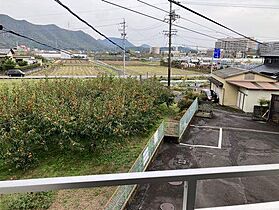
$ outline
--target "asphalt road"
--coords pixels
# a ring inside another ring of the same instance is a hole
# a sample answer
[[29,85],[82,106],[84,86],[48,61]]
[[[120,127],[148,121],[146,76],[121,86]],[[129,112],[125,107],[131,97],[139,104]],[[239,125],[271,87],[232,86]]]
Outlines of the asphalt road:
[[[149,171],[158,170],[162,170],[217,167],[245,165],[266,164],[279,163],[279,126],[258,122],[252,121],[251,118],[244,115],[222,111],[214,111],[214,119],[207,119],[195,118],[192,126],[184,136],[182,143],[194,146],[191,147],[179,145],[171,143],[164,143],[161,147],[156,158],[151,164],[148,169]],[[210,180],[199,181],[197,191],[196,208],[201,208],[266,202],[279,200],[279,175],[272,177],[264,177]],[[167,202],[172,204],[176,210],[182,209],[183,185],[174,186],[168,183],[158,183],[160,184],[140,185],[134,197],[130,202],[126,209],[133,210],[139,209],[146,210],[155,210],[160,209],[160,205]],[[220,128],[224,130],[220,139]],[[221,148],[217,148],[221,138]]]

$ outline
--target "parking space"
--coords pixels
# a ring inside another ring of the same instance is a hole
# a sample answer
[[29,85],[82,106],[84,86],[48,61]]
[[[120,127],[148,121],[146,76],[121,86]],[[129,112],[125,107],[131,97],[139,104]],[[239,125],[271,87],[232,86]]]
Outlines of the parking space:
[[[193,168],[202,168],[243,165],[266,164],[279,163],[279,126],[253,121],[245,115],[216,110],[213,119],[207,119],[195,118],[190,128],[184,136],[180,145],[165,142],[161,147],[153,163],[149,166],[148,170],[169,170]],[[263,202],[275,201],[279,201],[279,176],[273,177],[263,177],[215,180],[207,180],[199,181],[197,191],[196,208],[203,208]],[[183,183],[175,183],[178,185],[174,185],[167,183],[156,183],[158,184],[145,185],[139,186],[134,198],[126,209],[153,209],[161,209],[161,205],[165,203],[172,204],[174,208],[178,210],[182,209]]]

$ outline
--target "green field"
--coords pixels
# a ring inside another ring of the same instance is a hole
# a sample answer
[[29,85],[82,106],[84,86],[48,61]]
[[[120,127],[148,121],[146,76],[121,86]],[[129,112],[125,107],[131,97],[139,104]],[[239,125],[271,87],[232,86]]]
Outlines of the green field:
[[[117,75],[117,73],[108,67],[97,65],[90,61],[74,60],[58,60],[52,65],[46,69],[32,74],[29,76],[94,76],[106,74],[109,75]],[[153,76],[157,75],[158,76],[164,76],[168,75],[168,67],[160,66],[160,62],[151,62],[131,61],[127,61],[126,66],[125,72],[127,75],[134,76],[144,75]],[[192,70],[194,69],[185,70],[176,68],[172,68],[171,74],[174,76],[177,75],[185,76],[189,75],[200,74],[201,72]],[[118,69],[123,70],[123,63],[120,61],[106,61],[104,62]]]
[[[132,61],[128,61],[126,65],[126,69],[125,72],[129,75],[135,76],[142,75],[147,75],[147,74],[151,76],[158,75],[158,76],[165,75],[163,76],[168,75],[168,67],[162,66],[161,67],[159,62],[148,62]],[[174,75],[187,75],[200,74],[200,72],[191,70],[184,70],[176,68],[172,68],[172,70],[171,74]],[[123,69],[123,65],[122,62],[118,61],[103,61],[106,63],[120,69]]]
[[93,63],[89,61],[83,60],[60,60],[56,61],[50,66],[46,69],[38,72],[34,72],[28,76],[92,76],[105,75],[103,74],[110,75],[115,75],[115,71],[114,73],[111,69],[105,67],[96,65]]

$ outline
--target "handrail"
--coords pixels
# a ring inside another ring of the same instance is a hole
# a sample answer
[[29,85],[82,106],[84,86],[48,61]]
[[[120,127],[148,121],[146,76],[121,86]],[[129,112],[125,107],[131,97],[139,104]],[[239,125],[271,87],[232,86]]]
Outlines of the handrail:
[[0,194],[18,193],[27,192],[36,192],[53,190],[70,189],[87,188],[105,186],[110,186],[129,185],[150,183],[159,182],[186,181],[194,181],[211,179],[234,178],[260,176],[268,176],[279,175],[279,164],[270,164],[266,165],[256,165],[242,166],[220,167],[209,168],[189,169],[177,170],[155,171],[130,173],[108,174],[100,175],[80,176],[33,179],[20,180],[6,181],[0,181]]

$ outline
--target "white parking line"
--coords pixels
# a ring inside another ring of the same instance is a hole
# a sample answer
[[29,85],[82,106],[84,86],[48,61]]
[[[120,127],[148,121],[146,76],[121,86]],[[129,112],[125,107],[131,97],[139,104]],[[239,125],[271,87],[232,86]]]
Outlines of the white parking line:
[[223,140],[222,136],[222,132],[223,134],[222,130],[223,132],[222,128],[220,128],[219,135],[218,148],[220,148],[221,150],[222,146],[222,138]]
[[222,135],[223,131],[222,133],[222,128],[220,128],[219,135],[218,145],[217,147],[215,146],[199,145],[193,145],[189,144],[181,143],[178,145],[183,146],[197,148],[203,148],[218,149],[222,149],[222,139],[223,139]]
[[204,148],[217,149],[221,149],[221,148],[213,146],[201,145],[194,145],[182,143],[178,144],[181,146],[189,147],[198,148]]
[[[279,132],[269,131],[260,130],[250,129],[241,128],[229,127],[222,127],[225,130],[233,130],[237,131],[250,132],[262,133],[269,134],[279,135]],[[211,129],[218,129],[221,127],[214,126],[202,126],[194,125],[190,125],[190,127],[200,128]]]

